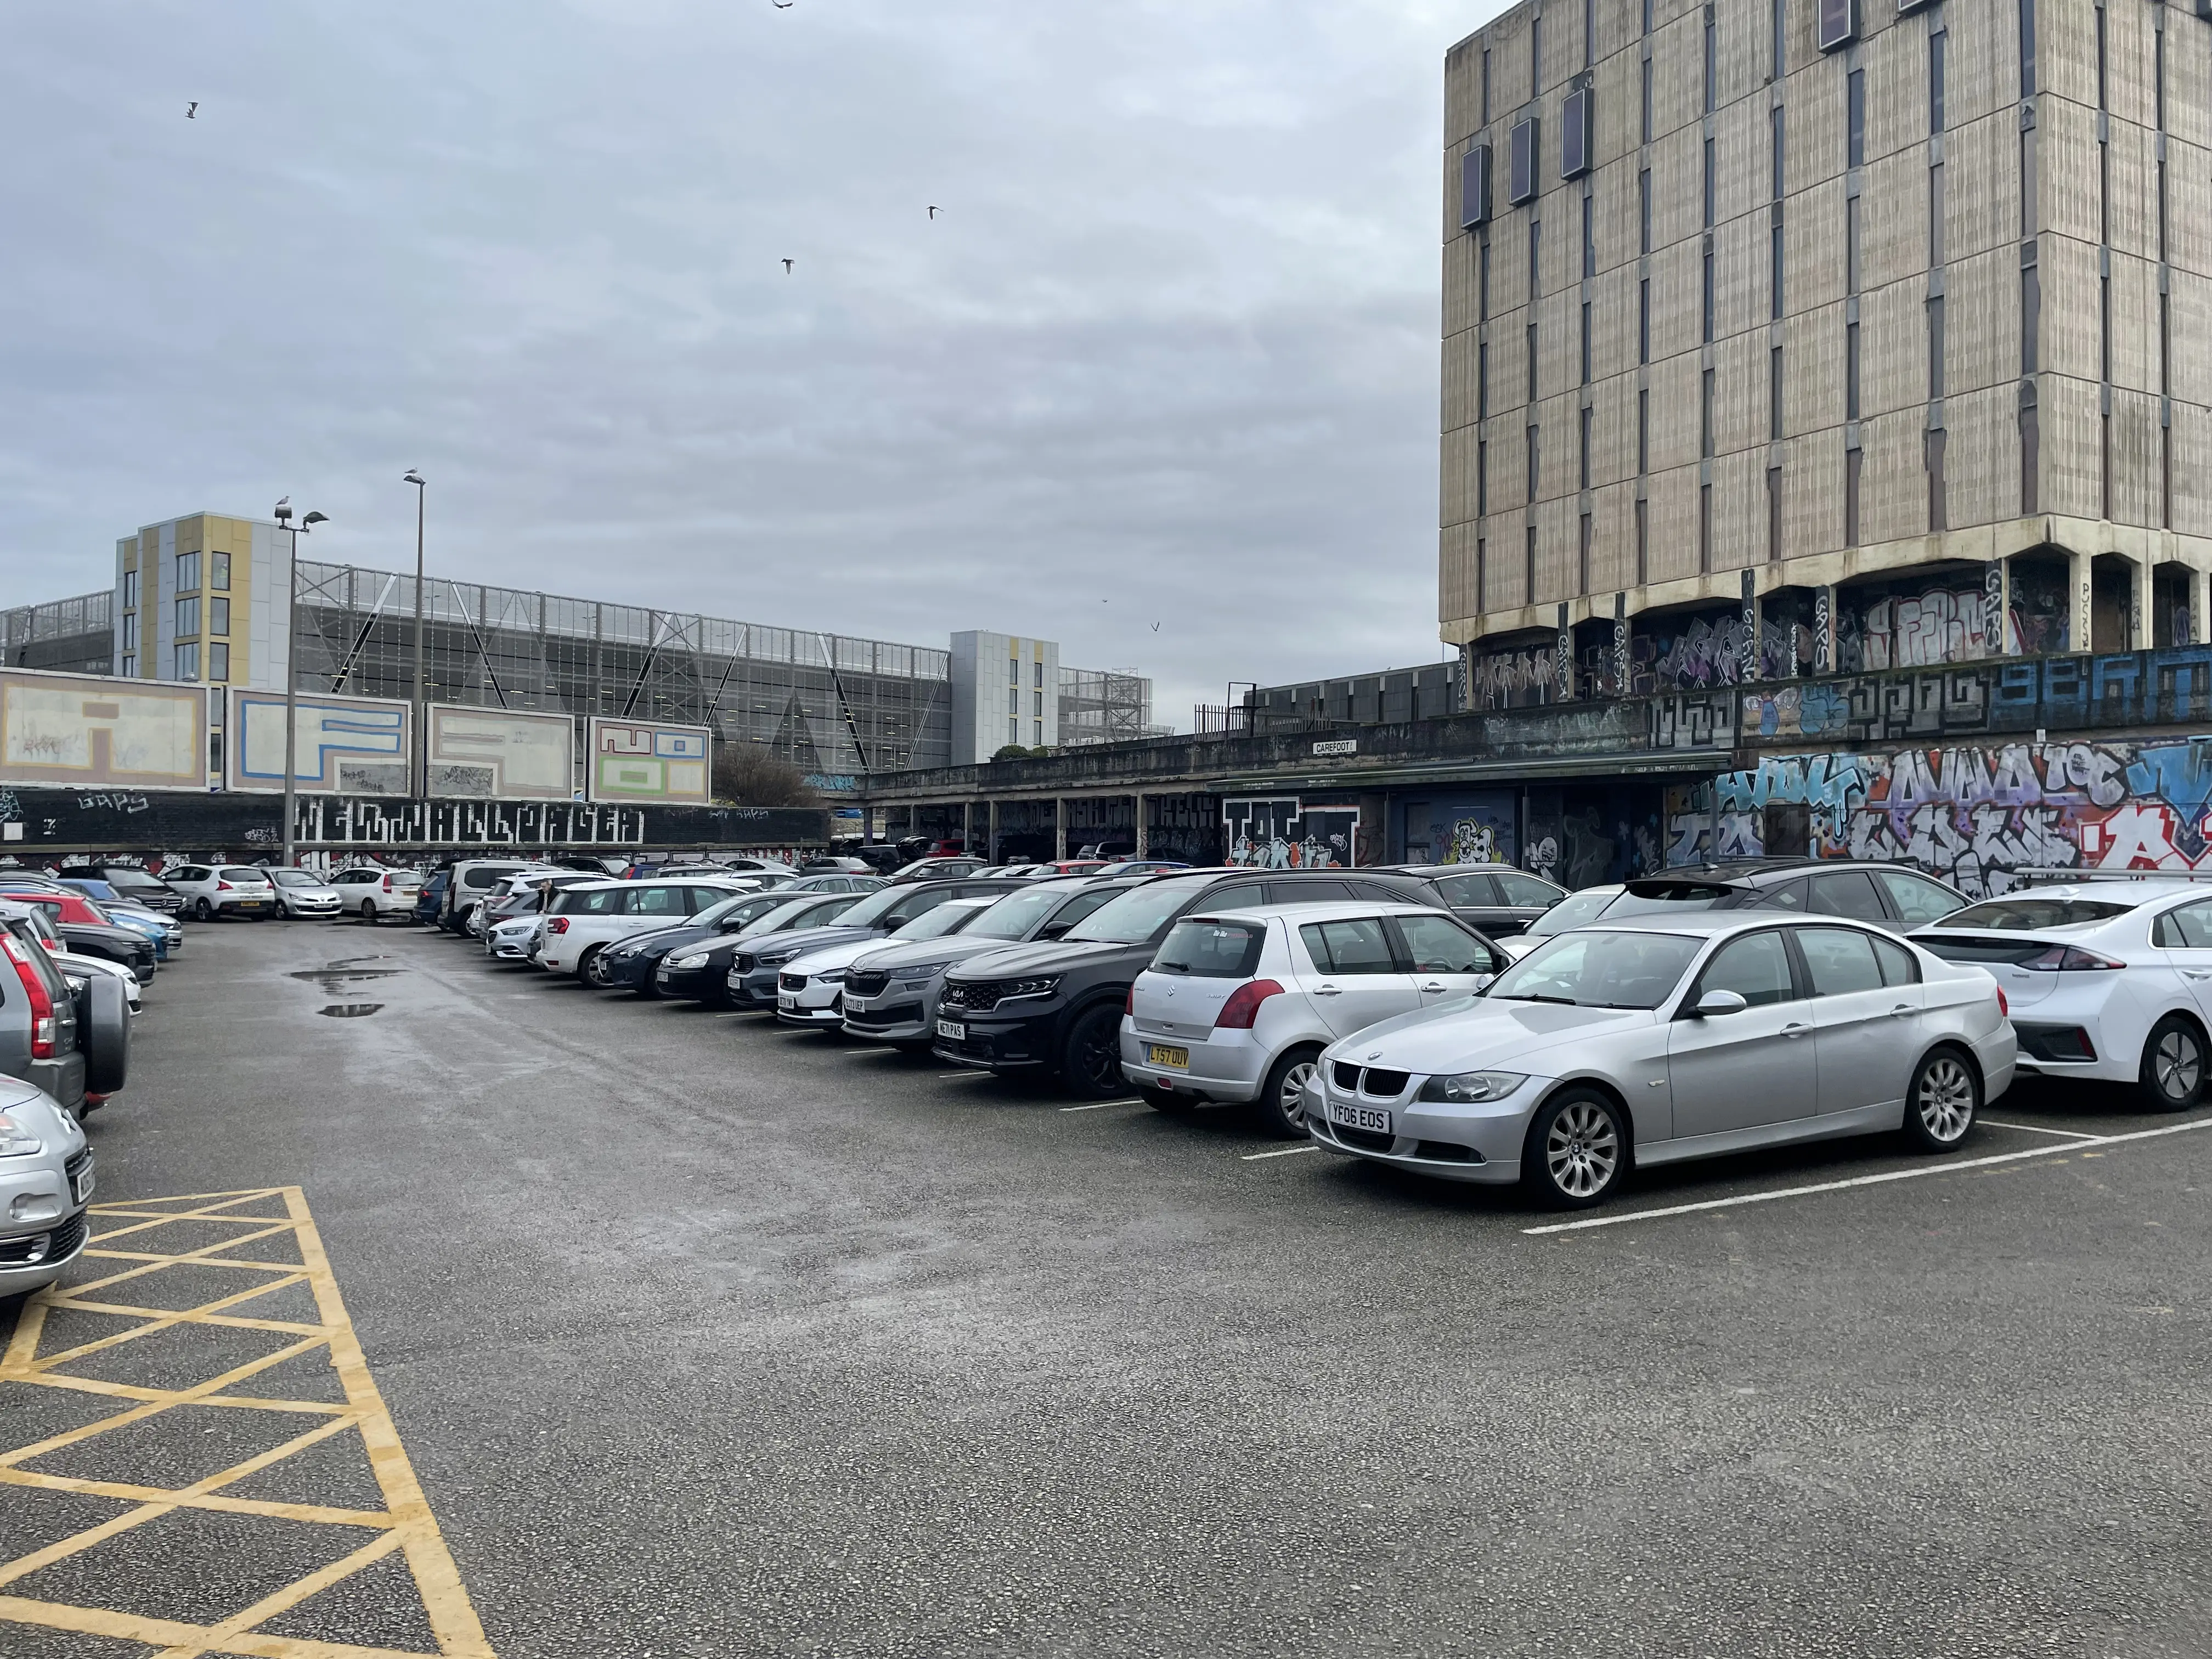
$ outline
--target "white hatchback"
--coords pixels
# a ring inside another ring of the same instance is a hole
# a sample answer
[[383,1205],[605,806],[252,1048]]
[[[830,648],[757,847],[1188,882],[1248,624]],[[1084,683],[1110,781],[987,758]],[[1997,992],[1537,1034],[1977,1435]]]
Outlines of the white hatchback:
[[588,985],[593,960],[609,945],[641,930],[677,925],[733,894],[751,890],[756,884],[743,878],[680,878],[662,879],[589,881],[573,885],[556,894],[536,937],[534,962],[550,971],[573,974]]
[[1474,994],[1506,964],[1492,945],[1445,909],[1407,905],[1338,902],[1250,908],[1186,917],[1175,925],[1130,991],[1120,1033],[1123,1073],[1163,1110],[1206,1102],[1251,1103],[1266,1127],[1285,1136],[1304,1136],[1304,1089],[1325,1047],[1368,1026]]
[[329,885],[339,894],[341,913],[356,915],[373,924],[393,914],[411,917],[423,880],[419,872],[374,866],[361,866],[339,872],[329,878]]
[[257,866],[188,865],[166,870],[161,879],[184,898],[186,912],[198,921],[211,921],[219,916],[269,916],[276,914],[276,895],[267,869]]

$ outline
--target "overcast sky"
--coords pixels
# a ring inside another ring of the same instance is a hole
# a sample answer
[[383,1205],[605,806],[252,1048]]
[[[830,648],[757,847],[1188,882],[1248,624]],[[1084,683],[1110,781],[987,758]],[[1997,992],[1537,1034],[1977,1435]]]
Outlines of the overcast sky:
[[1182,728],[1233,678],[1266,682],[1435,660],[1440,82],[1443,49],[1503,8],[1488,0],[482,0],[433,7],[197,2],[12,7],[0,78],[0,604],[59,597],[110,581],[114,539],[141,524],[202,508],[264,517],[279,494],[331,515],[313,554],[387,568],[412,560],[411,465],[427,473],[433,574],[931,645],[968,626],[1056,638],[1071,665],[1138,668],[1156,679],[1156,717]]

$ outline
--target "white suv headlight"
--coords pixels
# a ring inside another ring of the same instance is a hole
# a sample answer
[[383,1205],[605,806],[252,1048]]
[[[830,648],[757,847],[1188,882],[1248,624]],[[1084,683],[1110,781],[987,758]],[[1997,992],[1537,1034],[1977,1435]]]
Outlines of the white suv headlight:
[[1420,1101],[1451,1103],[1475,1103],[1502,1099],[1510,1095],[1525,1079],[1525,1075],[1500,1072],[1480,1072],[1466,1073],[1432,1076],[1425,1082],[1417,1097]]

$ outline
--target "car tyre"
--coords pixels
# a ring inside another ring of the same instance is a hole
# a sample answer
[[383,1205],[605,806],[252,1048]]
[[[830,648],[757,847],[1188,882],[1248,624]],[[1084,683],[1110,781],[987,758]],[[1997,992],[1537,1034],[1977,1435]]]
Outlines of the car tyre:
[[204,896],[196,900],[193,913],[196,920],[204,922],[212,921],[215,915],[214,908],[209,899]]
[[1115,1002],[1103,1002],[1081,1012],[1072,1023],[1062,1045],[1059,1062],[1060,1077],[1068,1091],[1084,1099],[1105,1099],[1124,1091],[1128,1086],[1120,1066],[1120,1005]]
[[377,917],[374,901],[364,899],[360,908],[359,915],[363,921],[372,927],[376,926]]
[[1586,1209],[1602,1202],[1617,1189],[1630,1166],[1632,1144],[1624,1113],[1613,1101],[1593,1089],[1570,1087],[1542,1105],[1531,1123],[1522,1158],[1522,1182],[1552,1208]]
[[599,960],[605,948],[603,945],[589,947],[580,958],[574,973],[580,982],[592,988],[605,988],[606,983],[599,965]]
[[1318,1047],[1308,1046],[1289,1049],[1275,1061],[1252,1109],[1262,1127],[1283,1139],[1308,1139],[1303,1105],[1303,1090],[1305,1081],[1313,1075],[1321,1051]]
[[1912,1146],[1923,1152],[1942,1153],[1957,1151],[1972,1128],[1982,1103],[1982,1081],[1967,1055],[1956,1048],[1941,1047],[1928,1053],[1916,1066],[1907,1090],[1904,1125],[1906,1138]]
[[2185,1016],[2170,1013],[2156,1024],[2145,1041],[2137,1086],[2148,1105],[2157,1111],[2184,1111],[2202,1102],[2206,1090],[2208,1067],[2205,1037],[2200,1028]]

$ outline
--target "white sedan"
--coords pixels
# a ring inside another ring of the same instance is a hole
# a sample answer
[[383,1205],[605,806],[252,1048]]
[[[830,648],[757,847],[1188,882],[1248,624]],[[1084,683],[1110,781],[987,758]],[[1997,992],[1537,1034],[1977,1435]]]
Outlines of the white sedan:
[[1957,965],[1851,920],[1740,911],[1628,918],[1554,937],[1506,970],[1482,995],[1370,1027],[1326,1048],[1305,1092],[1308,1132],[1323,1149],[1462,1182],[1523,1182],[1547,1202],[1574,1208],[1598,1203],[1614,1192],[1631,1168],[1786,1143],[1901,1129],[1915,1148],[1944,1153],[1963,1144],[1982,1105],[2010,1086],[2015,1044],[1998,985],[1978,967]]
[[2203,1100],[2212,1058],[2206,1031],[2212,1020],[2212,892],[2203,884],[2153,875],[2027,888],[1973,904],[1910,935],[1912,942],[1950,962],[1972,964],[1993,974],[2008,998],[2023,1070],[2048,1076],[2073,1076],[2136,1085],[2145,1104],[2156,1110],[2183,1110]]

